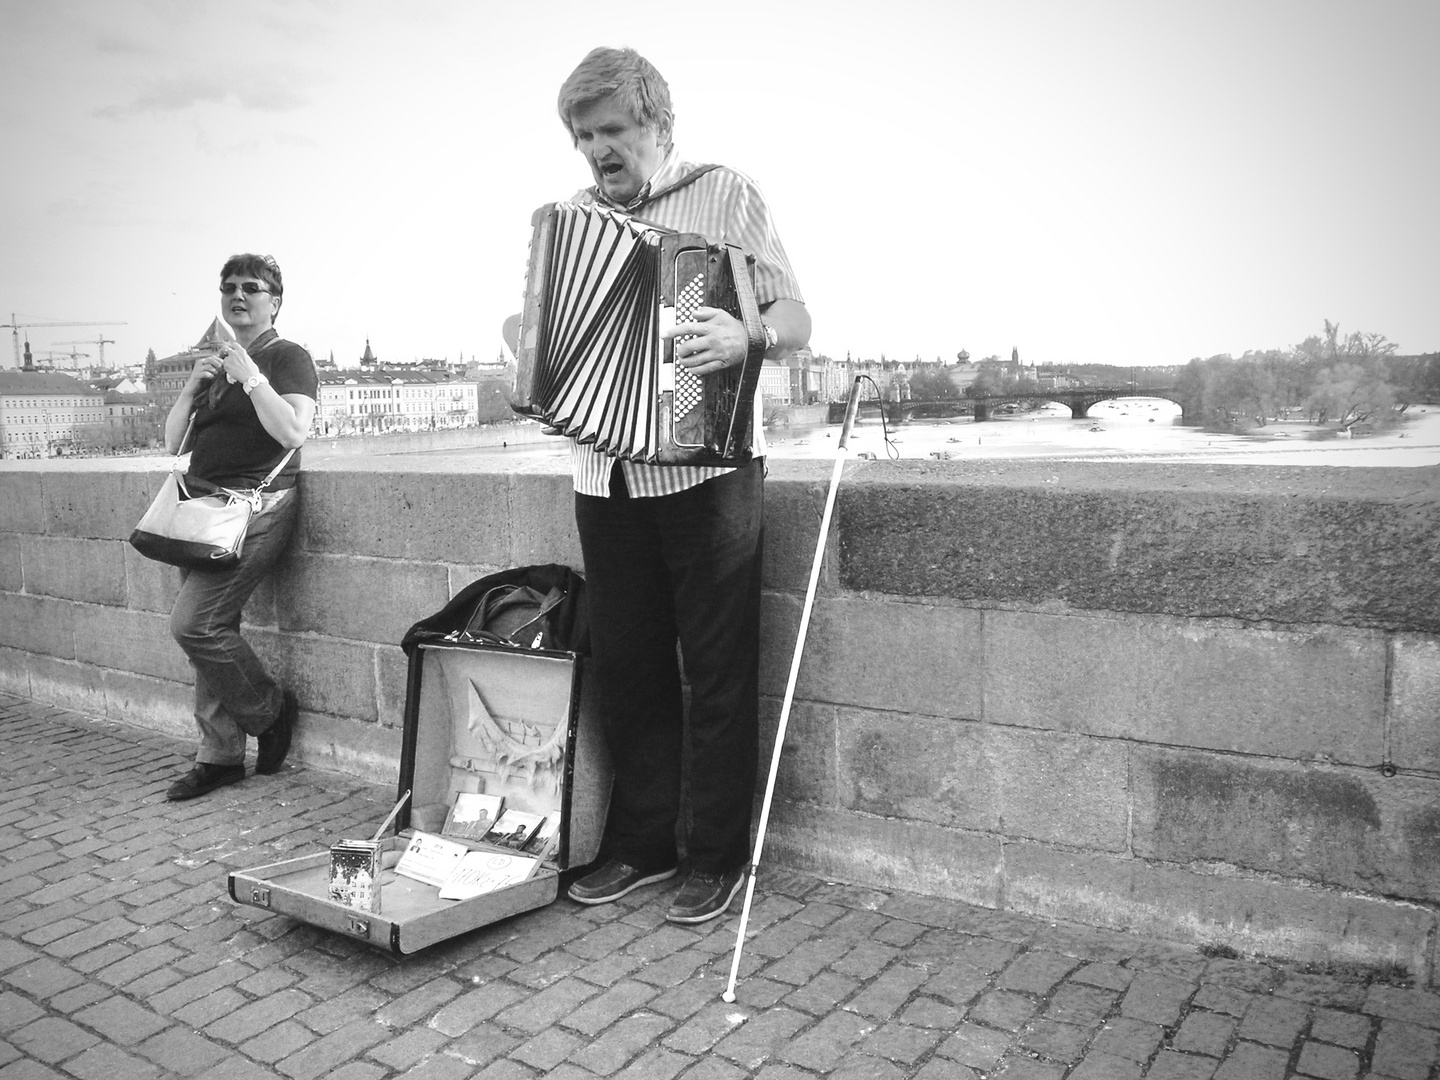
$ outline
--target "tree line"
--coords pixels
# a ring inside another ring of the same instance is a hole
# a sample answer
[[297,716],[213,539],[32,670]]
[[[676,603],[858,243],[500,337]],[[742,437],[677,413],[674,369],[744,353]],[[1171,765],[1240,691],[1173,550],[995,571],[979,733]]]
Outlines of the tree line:
[[1357,331],[1342,336],[1339,325],[1326,320],[1323,334],[1310,336],[1294,348],[1247,352],[1239,358],[1225,355],[1193,359],[1178,372],[1177,388],[1195,404],[1194,415],[1204,424],[1234,429],[1262,426],[1276,419],[1301,419],[1346,430],[1355,426],[1382,427],[1397,423],[1408,405],[1424,402],[1440,402],[1440,353],[1411,356],[1398,356],[1398,347],[1382,334]]
[[[1191,359],[1187,364],[1129,368],[1103,364],[1039,365],[1032,370],[1035,377],[1064,376],[1081,385],[1133,386],[1138,394],[1149,388],[1174,389],[1187,399],[1187,415],[1202,425],[1232,430],[1253,429],[1281,419],[1300,419],[1337,428],[1382,427],[1399,422],[1407,406],[1423,402],[1440,403],[1440,353],[1405,356],[1382,334],[1357,331],[1342,335],[1339,325],[1326,320],[1323,334],[1312,335],[1293,348],[1248,351],[1238,358],[1227,354]],[[985,363],[963,394],[952,379],[949,368],[939,362],[915,364],[909,375],[911,395],[927,400],[996,395],[1022,388],[1023,375],[1017,367]]]

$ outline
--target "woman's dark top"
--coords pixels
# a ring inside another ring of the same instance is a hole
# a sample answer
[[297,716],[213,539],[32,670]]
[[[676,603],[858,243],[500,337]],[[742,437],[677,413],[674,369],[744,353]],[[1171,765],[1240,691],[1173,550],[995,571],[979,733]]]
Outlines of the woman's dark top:
[[[286,449],[264,429],[242,385],[229,383],[222,372],[209,388],[199,393],[188,474],[222,486],[237,488],[255,488],[284,455]],[[303,347],[279,337],[272,327],[246,350],[279,395],[300,394],[317,400],[318,375],[310,355]],[[302,458],[298,448],[280,475],[271,484],[268,490],[281,490],[294,486]]]

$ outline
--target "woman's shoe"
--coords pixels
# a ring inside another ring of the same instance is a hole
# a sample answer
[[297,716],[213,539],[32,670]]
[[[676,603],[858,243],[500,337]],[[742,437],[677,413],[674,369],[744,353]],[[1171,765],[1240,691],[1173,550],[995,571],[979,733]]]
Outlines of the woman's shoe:
[[283,763],[290,747],[295,721],[298,714],[298,702],[293,692],[286,690],[283,694],[281,711],[271,725],[257,736],[257,754],[255,768],[256,773],[266,775],[276,773]]
[[168,801],[180,801],[204,795],[220,787],[239,782],[245,778],[245,769],[243,765],[223,765],[212,763],[196,763],[192,769],[177,781],[167,790],[166,797]]

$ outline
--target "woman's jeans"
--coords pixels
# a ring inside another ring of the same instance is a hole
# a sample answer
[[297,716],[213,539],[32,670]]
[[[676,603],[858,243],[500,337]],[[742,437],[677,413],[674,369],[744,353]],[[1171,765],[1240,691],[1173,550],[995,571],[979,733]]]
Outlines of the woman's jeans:
[[283,491],[262,493],[262,512],[252,516],[238,566],[227,571],[182,570],[182,583],[170,620],[171,633],[191,661],[195,674],[195,717],[201,737],[196,762],[229,765],[243,764],[247,735],[261,734],[279,715],[283,692],[239,633],[243,607],[265,574],[271,569],[287,545],[298,517],[298,487]]
[[[763,466],[758,462],[675,494],[649,498],[610,497],[575,496],[577,524],[584,558],[593,673],[598,686],[599,709],[616,771],[604,844],[609,855],[648,873],[675,866],[677,858],[676,831],[681,805],[682,772],[688,787],[690,819],[686,846],[693,870],[725,873],[747,864],[758,757],[758,685]],[[683,704],[677,638],[690,694],[687,732],[682,732]]]

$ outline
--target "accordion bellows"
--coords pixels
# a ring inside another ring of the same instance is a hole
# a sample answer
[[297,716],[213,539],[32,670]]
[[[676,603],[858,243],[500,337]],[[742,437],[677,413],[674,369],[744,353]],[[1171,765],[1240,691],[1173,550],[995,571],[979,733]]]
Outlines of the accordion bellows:
[[[655,464],[742,465],[752,457],[754,402],[765,344],[753,289],[753,260],[734,246],[709,244],[700,234],[675,232],[602,207],[552,202],[534,213],[512,407],[609,456]],[[744,364],[701,378],[674,362],[674,342],[661,339],[661,329],[690,321],[697,306],[720,307],[746,324],[750,345]]]

